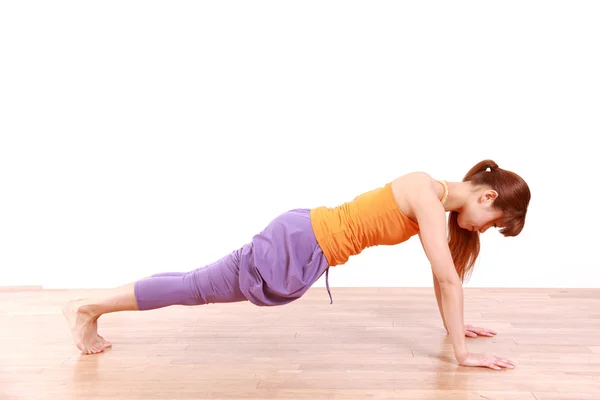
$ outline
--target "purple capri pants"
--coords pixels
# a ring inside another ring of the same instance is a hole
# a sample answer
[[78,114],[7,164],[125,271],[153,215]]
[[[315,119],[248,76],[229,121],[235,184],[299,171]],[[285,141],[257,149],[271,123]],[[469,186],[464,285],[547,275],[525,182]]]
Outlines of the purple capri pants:
[[156,274],[149,278],[136,281],[134,288],[137,305],[140,310],[149,310],[174,305],[194,305],[248,301],[259,306],[273,306],[287,304],[299,298],[325,273],[328,293],[332,302],[328,281],[328,262],[316,240],[312,227],[309,209],[295,209],[283,213],[269,223],[263,231],[253,237],[250,243],[245,245],[213,263],[188,272],[170,272]]

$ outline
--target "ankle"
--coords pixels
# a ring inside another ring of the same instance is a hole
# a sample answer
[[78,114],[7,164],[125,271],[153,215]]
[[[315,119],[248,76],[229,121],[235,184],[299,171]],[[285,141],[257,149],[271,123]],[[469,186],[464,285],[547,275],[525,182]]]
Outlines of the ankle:
[[82,305],[77,308],[77,313],[81,315],[83,315],[91,320],[96,319],[100,316],[100,314],[98,310],[98,307],[94,304],[84,304],[86,305]]

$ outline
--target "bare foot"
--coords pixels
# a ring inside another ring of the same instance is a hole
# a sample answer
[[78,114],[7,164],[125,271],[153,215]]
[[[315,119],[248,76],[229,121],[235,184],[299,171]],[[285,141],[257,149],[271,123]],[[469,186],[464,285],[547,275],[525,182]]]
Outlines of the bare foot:
[[97,326],[96,322],[98,317],[92,313],[93,308],[90,304],[86,304],[85,300],[72,300],[63,307],[63,312],[69,324],[74,343],[79,350],[85,354],[96,354],[104,351],[104,347],[103,340],[97,335]]
[[104,348],[107,348],[112,346],[112,343],[101,336],[97,333],[97,328],[98,324],[97,323],[98,319],[96,318],[93,323],[94,326],[93,327],[97,337],[102,343]]

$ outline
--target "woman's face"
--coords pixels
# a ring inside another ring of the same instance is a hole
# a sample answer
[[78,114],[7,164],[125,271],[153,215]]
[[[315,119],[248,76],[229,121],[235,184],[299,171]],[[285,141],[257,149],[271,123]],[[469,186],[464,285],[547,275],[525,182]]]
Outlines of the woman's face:
[[494,200],[499,196],[496,191],[488,189],[479,189],[471,193],[463,210],[458,214],[457,221],[459,226],[464,229],[471,231],[476,231],[483,233],[492,226],[501,227],[503,223],[503,211],[493,208]]

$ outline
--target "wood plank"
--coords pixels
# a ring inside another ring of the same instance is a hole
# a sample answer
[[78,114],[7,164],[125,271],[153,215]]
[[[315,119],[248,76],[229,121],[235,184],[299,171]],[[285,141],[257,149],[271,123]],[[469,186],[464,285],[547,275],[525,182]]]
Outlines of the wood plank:
[[59,307],[68,299],[99,290],[20,290],[0,291],[0,399],[184,399],[406,399],[590,400],[600,398],[600,289],[465,289],[466,323],[496,329],[498,336],[466,339],[470,350],[508,357],[517,363],[517,369],[498,372],[482,368],[466,368],[455,364],[448,335],[443,330],[432,288],[334,288],[334,305],[330,305],[324,288],[312,288],[302,299],[283,307],[256,307],[247,302],[193,307],[176,306],[147,312],[127,312],[103,316],[99,321],[100,333],[113,342],[113,348],[97,355],[81,356],[72,341]]

